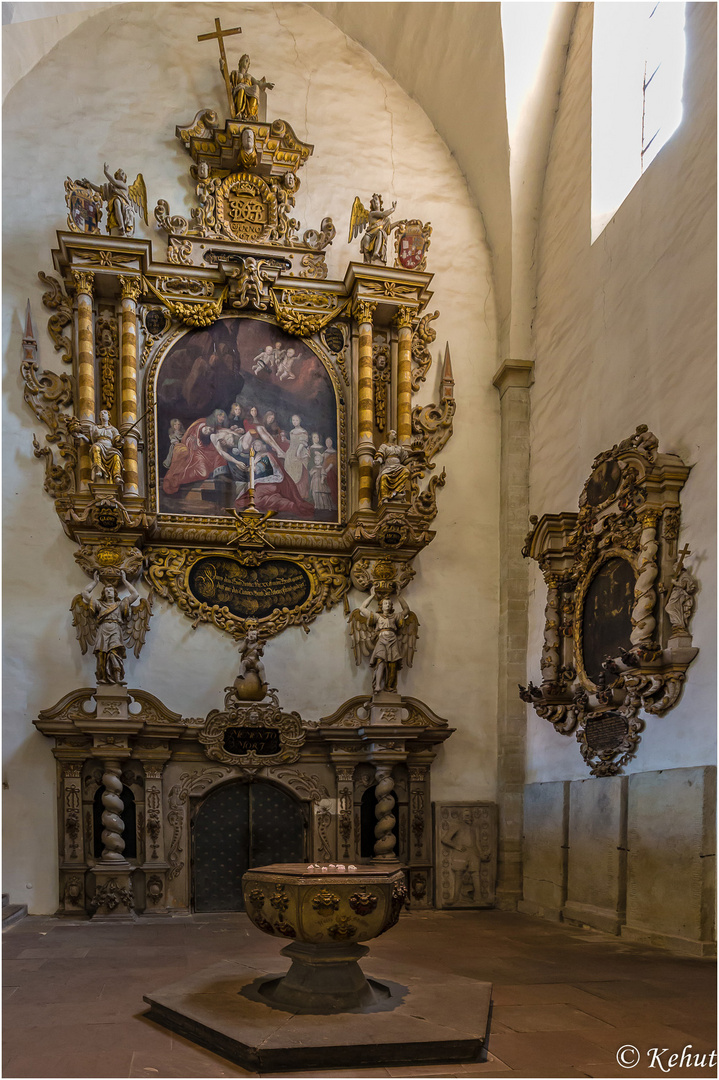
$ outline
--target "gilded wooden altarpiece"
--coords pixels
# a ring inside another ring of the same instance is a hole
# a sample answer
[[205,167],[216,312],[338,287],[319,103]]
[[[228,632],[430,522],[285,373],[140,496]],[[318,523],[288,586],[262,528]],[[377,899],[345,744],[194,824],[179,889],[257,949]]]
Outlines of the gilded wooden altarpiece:
[[[103,183],[67,177],[67,222],[51,255],[56,277],[40,270],[50,338],[67,372],[41,367],[29,303],[21,366],[26,402],[48,431],[32,445],[44,468],[44,484],[88,583],[71,603],[81,647],[95,651],[98,684],[75,691],[41,714],[36,726],[55,740],[61,816],[60,911],[109,919],[186,910],[191,906],[191,808],[216,786],[238,780],[283,785],[309,808],[307,858],[361,860],[361,800],[370,788],[375,802],[374,857],[407,866],[414,903],[429,904],[434,891],[429,772],[437,747],[453,730],[425,704],[397,693],[394,683],[402,655],[410,666],[419,623],[400,595],[413,579],[413,558],[433,539],[438,493],[448,478],[434,460],[451,435],[455,404],[449,346],[439,361],[437,403],[416,406],[413,397],[430,375],[437,311],[428,311],[432,275],[426,269],[432,226],[414,218],[393,223],[378,194],[353,208],[354,236],[363,231],[361,261],[350,261],[342,280],[329,278],[326,256],[337,232],[330,216],[301,232],[294,208],[314,147],[296,136],[288,120],[267,118],[251,94],[232,96],[228,82],[229,119],[207,106],[176,130],[178,160],[186,152],[196,205],[183,217],[162,197],[152,206],[141,173],[130,185],[124,172],[105,166]],[[263,651],[274,636],[298,624],[307,632],[320,613],[346,601],[352,586],[369,594],[351,629],[369,653],[382,625],[395,635],[397,654],[372,654],[374,691],[344,703],[327,719],[305,719],[284,710],[266,680]],[[175,714],[145,689],[128,690],[125,665],[151,686],[141,655],[146,631],[161,619],[165,603],[175,605],[194,625],[207,622],[239,642],[242,667],[220,710],[192,719]],[[136,836],[125,837],[128,802],[134,804]],[[395,232],[394,265],[387,265],[390,233]],[[157,232],[164,237],[162,257],[156,258]]]

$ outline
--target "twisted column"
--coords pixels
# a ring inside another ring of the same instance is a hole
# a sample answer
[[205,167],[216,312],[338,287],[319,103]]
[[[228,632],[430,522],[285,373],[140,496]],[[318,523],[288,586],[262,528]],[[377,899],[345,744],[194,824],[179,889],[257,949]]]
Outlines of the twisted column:
[[104,764],[104,770],[102,778],[104,790],[101,797],[103,806],[102,821],[103,826],[102,839],[104,846],[102,857],[103,863],[116,863],[125,864],[124,852],[125,844],[122,835],[125,827],[121,817],[124,806],[121,796],[123,786],[121,778],[121,765],[119,761],[107,760]]
[[[140,279],[136,277],[121,277],[122,291],[121,332],[121,424],[133,424],[137,419],[137,302],[141,289]],[[135,429],[131,434],[126,435],[123,448],[124,470],[124,492],[131,494],[139,494],[137,434]]]
[[397,861],[395,850],[396,841],[393,830],[397,820],[392,812],[395,805],[395,799],[393,794],[394,784],[390,765],[376,765],[376,782],[375,795],[376,799],[375,814],[377,821],[375,829],[374,860],[379,859],[383,861]]
[[544,576],[547,587],[547,599],[545,609],[545,624],[542,657],[540,665],[543,673],[543,683],[555,684],[558,678],[560,663],[559,603],[559,575],[549,572]]
[[634,591],[634,605],[631,618],[632,628],[630,639],[633,646],[645,647],[652,644],[656,621],[653,615],[657,597],[654,583],[658,573],[656,558],[658,546],[656,538],[656,527],[662,512],[655,510],[649,510],[643,515],[639,554],[637,564],[638,574]]
[[359,462],[359,510],[370,510],[372,505],[374,450],[374,411],[373,388],[372,320],[377,304],[364,300],[356,300],[353,313],[359,327],[358,402],[358,440],[357,451]]
[[[94,275],[90,272],[73,270],[71,274],[77,297],[78,327],[78,420],[95,422],[94,336],[93,331],[93,293]],[[80,490],[87,490],[92,474],[89,446],[83,442],[79,450]]]
[[400,444],[409,445],[411,441],[411,397],[412,393],[411,376],[411,365],[412,321],[415,311],[409,307],[402,306],[398,310],[394,320],[398,328],[397,409],[397,437]]

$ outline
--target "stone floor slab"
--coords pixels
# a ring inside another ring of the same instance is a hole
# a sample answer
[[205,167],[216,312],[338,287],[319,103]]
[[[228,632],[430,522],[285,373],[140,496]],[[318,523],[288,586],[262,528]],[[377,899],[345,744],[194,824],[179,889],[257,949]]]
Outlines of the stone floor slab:
[[368,976],[383,980],[390,988],[392,997],[370,1008],[329,1015],[300,1014],[266,1005],[257,995],[256,982],[269,974],[264,967],[251,968],[227,960],[144,996],[151,1007],[147,1017],[245,1068],[263,1072],[313,1069],[421,1066],[477,1061],[485,1039],[491,996],[491,984],[455,976],[445,980],[440,992],[428,993],[425,971],[402,965],[401,983],[391,963],[369,964]]

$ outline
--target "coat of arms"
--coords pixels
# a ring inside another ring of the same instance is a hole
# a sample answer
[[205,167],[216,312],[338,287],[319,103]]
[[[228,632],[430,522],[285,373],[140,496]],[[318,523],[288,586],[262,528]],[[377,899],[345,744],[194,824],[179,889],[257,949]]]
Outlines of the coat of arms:
[[69,210],[67,221],[68,227],[71,231],[76,232],[99,234],[102,211],[102,196],[85,185],[80,181],[73,181],[69,176],[65,182],[66,202]]
[[426,258],[432,230],[430,223],[424,224],[418,219],[399,221],[393,226],[396,231],[395,242],[395,266],[414,271],[424,271],[426,267]]

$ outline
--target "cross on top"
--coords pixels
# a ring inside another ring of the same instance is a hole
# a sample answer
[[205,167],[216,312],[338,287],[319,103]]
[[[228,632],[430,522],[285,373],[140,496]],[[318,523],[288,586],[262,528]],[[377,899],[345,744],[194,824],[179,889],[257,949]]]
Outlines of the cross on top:
[[220,18],[215,18],[215,31],[210,33],[199,35],[197,39],[199,41],[214,39],[218,40],[221,61],[221,65],[227,91],[230,114],[233,112],[233,102],[226,56],[224,45],[224,38],[233,35],[243,32],[240,27],[230,29],[222,31]]

